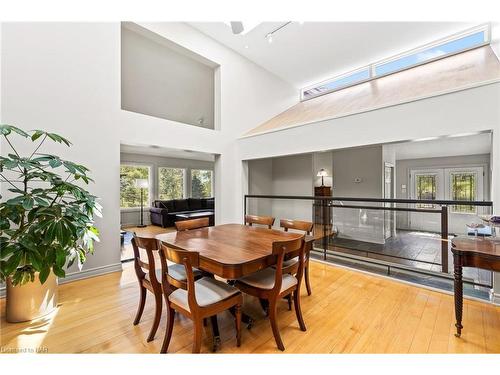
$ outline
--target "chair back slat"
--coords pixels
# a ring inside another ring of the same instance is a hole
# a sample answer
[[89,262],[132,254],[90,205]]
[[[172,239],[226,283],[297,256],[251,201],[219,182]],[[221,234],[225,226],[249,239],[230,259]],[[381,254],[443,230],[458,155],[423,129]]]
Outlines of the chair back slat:
[[304,243],[304,236],[299,237],[301,238],[291,240],[281,241],[274,241],[273,244],[273,253],[274,255],[278,255],[281,253],[286,254],[292,252],[294,252],[300,250]]
[[175,222],[175,226],[177,230],[178,231],[182,231],[196,229],[206,227],[210,226],[209,225],[209,219],[210,218],[206,217],[205,218],[201,218],[188,220],[179,221]]
[[148,263],[141,261],[143,260],[138,259],[137,261],[141,267],[142,268],[146,270],[149,270],[150,268]]
[[274,223],[275,219],[274,217],[268,216],[267,216],[246,215],[245,218],[245,224],[249,224],[247,225],[251,226],[254,224],[264,225],[271,229]]
[[281,219],[280,222],[280,227],[284,228],[285,231],[292,229],[306,232],[307,235],[310,235],[312,232],[314,224],[312,222],[295,220],[285,219]]
[[[147,273],[149,276],[149,282],[154,289],[159,288],[160,281],[157,280],[156,273],[155,259],[154,252],[158,251],[158,241],[154,238],[137,236],[135,232],[132,239],[132,244],[134,255],[134,266],[136,274],[140,282],[142,283]],[[141,258],[140,248],[146,251],[147,257],[147,262]]]

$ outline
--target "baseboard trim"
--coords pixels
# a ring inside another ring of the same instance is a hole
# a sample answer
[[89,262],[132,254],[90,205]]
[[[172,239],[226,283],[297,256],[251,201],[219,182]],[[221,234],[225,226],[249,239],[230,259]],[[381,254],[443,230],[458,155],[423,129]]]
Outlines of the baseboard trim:
[[[58,284],[63,284],[75,281],[103,275],[110,273],[117,272],[122,272],[122,262],[114,264],[88,269],[81,271],[70,273],[66,275],[66,277],[58,280]],[[0,289],[0,298],[5,298],[6,294],[6,287],[2,286]]]
[[494,305],[500,306],[500,294],[492,292],[490,297],[491,301]]
[[65,278],[59,280],[59,284],[63,284],[74,281],[88,278],[102,275],[114,272],[122,272],[122,264],[120,261],[119,263],[103,266],[81,271],[79,271],[67,274]]

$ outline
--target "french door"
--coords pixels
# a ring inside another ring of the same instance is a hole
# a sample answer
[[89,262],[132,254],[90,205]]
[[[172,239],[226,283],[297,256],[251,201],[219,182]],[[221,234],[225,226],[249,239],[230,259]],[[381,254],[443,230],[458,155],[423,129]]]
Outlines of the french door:
[[[445,199],[445,186],[444,169],[420,169],[416,170],[411,170],[410,174],[411,188],[411,199],[432,200],[441,200]],[[436,232],[440,232],[440,215],[427,213],[411,212],[409,216],[409,227],[414,230]],[[437,209],[438,206],[431,204],[417,204],[415,208],[426,209]]]
[[[484,174],[483,167],[465,167],[461,168],[445,168],[423,169],[411,170],[410,174],[411,188],[411,199],[438,200],[462,200],[466,201],[483,200],[483,196],[484,186],[483,187]],[[476,221],[476,207],[464,205],[455,205],[449,207],[449,223],[448,227],[450,233],[465,234],[467,230],[466,224]],[[435,232],[440,232],[440,215],[436,214],[412,212],[409,216],[410,229]],[[439,205],[427,204],[419,204],[415,208],[424,208],[439,209]]]

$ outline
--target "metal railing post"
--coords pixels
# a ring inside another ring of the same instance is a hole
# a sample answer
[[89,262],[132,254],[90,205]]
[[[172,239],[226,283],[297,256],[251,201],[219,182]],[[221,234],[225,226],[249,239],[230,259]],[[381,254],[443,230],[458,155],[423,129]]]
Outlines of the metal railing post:
[[448,273],[448,205],[442,205],[441,208],[441,257],[442,273]]
[[327,231],[327,225],[329,225],[329,220],[327,213],[327,203],[326,199],[322,199],[321,202],[322,209],[322,213],[321,218],[322,216],[323,232],[323,236],[322,240],[323,248],[323,255],[325,261],[327,258],[327,248],[328,244]]
[[246,194],[244,197],[244,213],[243,222],[245,225],[245,219],[247,212],[247,198],[248,198]]

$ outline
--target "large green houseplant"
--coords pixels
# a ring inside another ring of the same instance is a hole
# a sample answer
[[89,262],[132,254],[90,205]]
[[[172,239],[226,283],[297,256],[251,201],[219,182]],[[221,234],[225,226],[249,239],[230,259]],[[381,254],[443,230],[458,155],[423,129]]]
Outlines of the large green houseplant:
[[[41,153],[41,146],[50,141],[70,146],[70,142],[59,135],[40,130],[24,131],[12,125],[0,125],[0,134],[6,141],[9,153],[0,157],[0,179],[4,191],[8,189],[5,199],[1,196],[0,211],[0,281],[8,281],[15,286],[19,286],[35,281],[35,274],[43,285],[51,272],[58,277],[65,277],[65,268],[76,262],[80,268],[85,261],[88,254],[94,251],[93,243],[98,240],[98,231],[94,224],[94,215],[101,216],[101,208],[96,197],[81,187],[92,181],[87,174],[89,170],[84,166],[63,159],[55,155]],[[14,145],[13,136],[21,138],[24,142],[34,143],[31,152],[23,157]]]

